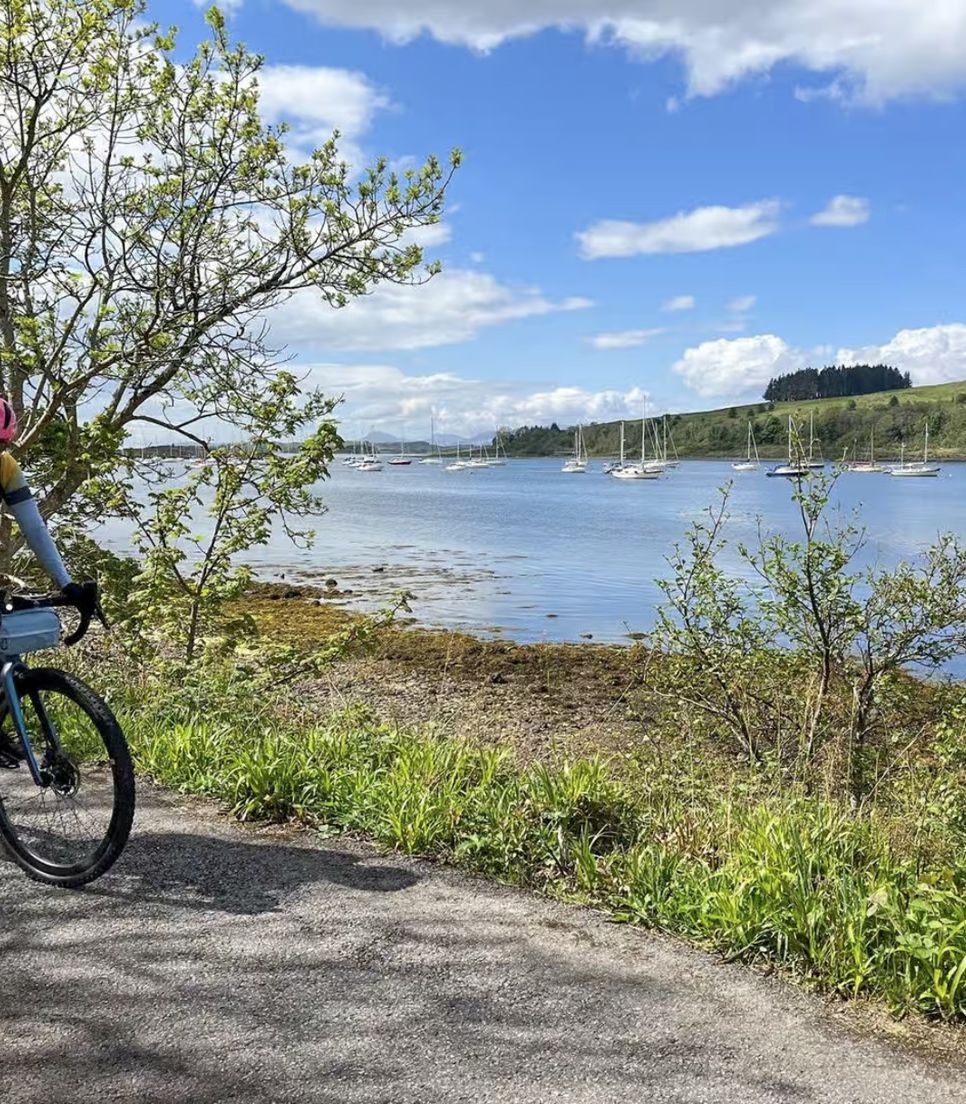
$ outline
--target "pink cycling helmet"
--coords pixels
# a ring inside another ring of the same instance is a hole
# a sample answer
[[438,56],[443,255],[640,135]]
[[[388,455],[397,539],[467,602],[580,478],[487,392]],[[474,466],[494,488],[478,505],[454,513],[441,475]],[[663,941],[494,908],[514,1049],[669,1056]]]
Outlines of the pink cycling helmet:
[[0,398],[0,444],[6,444],[10,442],[15,438],[17,431],[17,418],[13,407],[6,399]]

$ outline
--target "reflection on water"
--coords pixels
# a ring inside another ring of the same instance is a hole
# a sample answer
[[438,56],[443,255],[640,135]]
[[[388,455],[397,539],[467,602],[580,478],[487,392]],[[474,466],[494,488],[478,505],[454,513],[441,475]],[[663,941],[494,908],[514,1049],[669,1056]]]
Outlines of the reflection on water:
[[[449,472],[435,466],[388,467],[382,473],[360,473],[337,463],[323,491],[329,511],[317,525],[317,545],[308,552],[293,549],[281,534],[250,558],[261,576],[296,580],[336,578],[340,590],[354,592],[346,600],[363,608],[381,605],[400,588],[414,592],[413,613],[422,623],[504,635],[522,641],[594,639],[613,642],[650,627],[660,594],[655,580],[666,573],[665,557],[690,523],[717,498],[718,488],[733,477],[734,486],[726,531],[732,546],[725,561],[731,571],[742,570],[734,544],[755,541],[759,517],[764,530],[796,533],[797,512],[790,483],[758,473],[735,473],[725,462],[687,461],[660,481],[618,481],[602,476],[598,462],[586,476],[563,475],[558,461],[531,460],[479,471]],[[935,480],[895,480],[883,475],[842,475],[832,502],[845,511],[856,510],[868,536],[861,560],[888,565],[916,555],[943,530],[966,535],[966,497],[961,494],[966,468],[949,463]],[[103,530],[107,542],[118,549],[127,547],[127,531],[113,524]]]

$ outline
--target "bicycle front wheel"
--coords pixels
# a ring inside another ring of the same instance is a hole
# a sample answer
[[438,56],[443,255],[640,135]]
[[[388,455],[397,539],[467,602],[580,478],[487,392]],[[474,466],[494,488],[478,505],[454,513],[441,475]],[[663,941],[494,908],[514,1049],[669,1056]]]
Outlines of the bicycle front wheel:
[[[123,850],[133,821],[135,798],[133,766],[121,729],[105,702],[83,683],[65,672],[50,668],[24,669],[16,675],[16,685],[30,744],[40,770],[41,784],[36,783],[24,756],[14,768],[0,768],[0,835],[15,862],[37,881],[74,888],[94,880],[110,868]],[[4,703],[1,732],[19,746],[8,703]]]

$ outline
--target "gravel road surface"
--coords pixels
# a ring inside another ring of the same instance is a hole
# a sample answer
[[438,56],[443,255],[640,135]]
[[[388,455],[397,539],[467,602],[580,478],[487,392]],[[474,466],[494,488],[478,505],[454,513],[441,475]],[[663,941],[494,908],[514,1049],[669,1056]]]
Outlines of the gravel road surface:
[[135,837],[115,872],[83,892],[52,891],[28,881],[8,862],[0,862],[0,1014],[3,1018],[0,1093],[2,1104],[81,1104],[88,1101],[129,1101],[150,1104],[306,1102],[420,1104],[439,1102],[754,1104],[758,1102],[883,1102],[961,1104],[966,1098],[966,1071],[860,1033],[819,1000],[661,937],[610,924],[600,917],[423,864],[385,856],[346,840],[318,842],[309,833],[256,833],[226,822],[203,804],[174,799],[142,787]]

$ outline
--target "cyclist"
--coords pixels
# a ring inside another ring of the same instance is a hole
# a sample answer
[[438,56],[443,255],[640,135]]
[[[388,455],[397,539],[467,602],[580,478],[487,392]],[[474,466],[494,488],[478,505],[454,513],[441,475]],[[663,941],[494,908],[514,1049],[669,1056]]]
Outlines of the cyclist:
[[[0,398],[0,452],[0,497],[16,521],[29,547],[47,573],[72,603],[81,602],[83,593],[80,584],[73,582],[53,541],[16,459],[5,449],[17,434],[17,418],[12,406],[5,398]],[[18,740],[14,740],[4,732],[0,730],[0,766],[15,766],[24,756]]]

